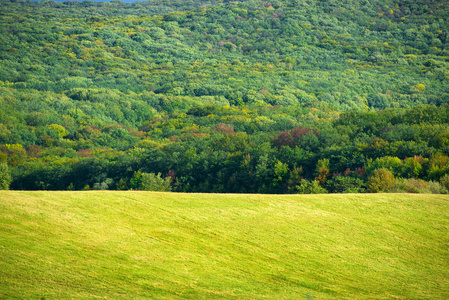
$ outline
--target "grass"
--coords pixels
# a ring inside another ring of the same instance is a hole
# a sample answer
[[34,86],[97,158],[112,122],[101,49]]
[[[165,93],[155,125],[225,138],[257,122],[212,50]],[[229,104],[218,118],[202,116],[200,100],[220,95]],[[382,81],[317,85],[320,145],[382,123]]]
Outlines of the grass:
[[32,192],[0,191],[0,299],[222,299],[449,299],[449,197],[444,195],[386,194],[306,195],[276,195],[188,194],[139,192]]

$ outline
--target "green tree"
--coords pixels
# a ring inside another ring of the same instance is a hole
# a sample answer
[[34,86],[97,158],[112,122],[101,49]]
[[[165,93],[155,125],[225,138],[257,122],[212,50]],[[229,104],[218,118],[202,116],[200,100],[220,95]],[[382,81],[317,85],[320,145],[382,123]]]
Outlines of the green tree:
[[360,193],[364,191],[366,189],[364,188],[365,184],[364,181],[360,178],[353,177],[349,176],[335,176],[330,180],[326,182],[326,186],[330,192],[339,193]]
[[437,153],[430,158],[429,162],[428,179],[438,181],[440,178],[449,173],[449,157],[441,154]]
[[301,165],[298,169],[298,167],[294,166],[292,170],[290,172],[290,177],[288,181],[288,192],[293,193],[295,193],[296,187],[298,185],[300,185],[302,178],[303,170]]
[[299,186],[298,184],[296,187],[296,192],[300,194],[320,194],[329,192],[325,189],[326,188],[321,187],[319,181],[316,180],[310,181],[306,179],[302,179]]
[[8,166],[6,163],[2,162],[1,164],[0,162],[0,190],[8,190],[11,182],[12,180],[9,170]]
[[121,178],[117,184],[116,187],[117,190],[127,190],[128,186],[127,181],[127,179]]
[[440,178],[440,183],[445,189],[449,191],[449,174],[445,174],[444,176]]
[[285,184],[287,181],[289,177],[289,170],[288,165],[278,160],[275,164],[274,167],[273,189],[273,191],[274,191],[278,193],[284,193],[286,188]]
[[172,177],[168,176],[164,178],[161,177],[161,173],[156,174],[152,173],[141,173],[141,181],[140,190],[153,191],[171,191],[171,178]]
[[160,173],[156,174],[152,173],[145,173],[140,171],[136,171],[130,181],[130,188],[134,189],[152,191],[171,191],[171,177],[167,176],[166,178],[162,178]]
[[403,173],[406,177],[413,178],[418,178],[423,168],[420,162],[420,160],[425,160],[421,157],[415,156],[416,157],[411,157],[404,160],[403,167],[404,168]]
[[385,157],[377,158],[373,161],[372,159],[368,159],[368,160],[365,167],[366,169],[367,174],[369,175],[374,171],[378,169],[386,169],[392,172],[393,175],[398,177],[403,175],[403,168],[404,170],[403,162],[397,157],[387,156],[383,156]]

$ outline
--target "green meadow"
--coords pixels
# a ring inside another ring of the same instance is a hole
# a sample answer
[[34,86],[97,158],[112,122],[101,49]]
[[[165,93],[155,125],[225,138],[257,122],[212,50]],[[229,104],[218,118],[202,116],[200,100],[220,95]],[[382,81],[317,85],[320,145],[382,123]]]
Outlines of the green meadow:
[[84,192],[32,192],[0,191],[0,299],[7,299],[449,299],[449,196],[443,195],[391,194],[297,195],[194,194],[143,192],[88,191]]

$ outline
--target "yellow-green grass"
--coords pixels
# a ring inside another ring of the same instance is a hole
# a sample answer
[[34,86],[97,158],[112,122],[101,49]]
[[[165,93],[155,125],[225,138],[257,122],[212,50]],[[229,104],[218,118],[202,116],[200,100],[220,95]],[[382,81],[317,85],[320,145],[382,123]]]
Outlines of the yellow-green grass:
[[0,191],[0,299],[220,299],[449,299],[449,197],[442,195],[388,194],[300,195],[187,194],[140,192],[32,192]]

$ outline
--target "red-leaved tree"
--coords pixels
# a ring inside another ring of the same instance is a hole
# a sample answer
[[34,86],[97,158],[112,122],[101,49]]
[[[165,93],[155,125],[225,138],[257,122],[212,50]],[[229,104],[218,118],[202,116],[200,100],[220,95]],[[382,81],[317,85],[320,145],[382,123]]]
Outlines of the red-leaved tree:
[[316,136],[320,134],[319,133],[316,129],[314,130],[307,128],[301,127],[297,127],[297,128],[287,131],[283,131],[273,142],[276,147],[280,148],[283,146],[288,146],[292,148],[299,146],[301,141],[301,137],[309,133],[310,132]]

